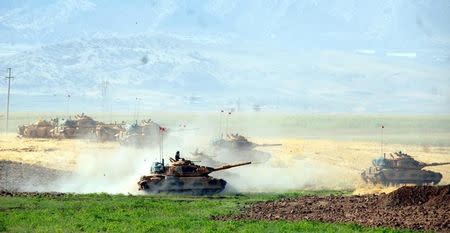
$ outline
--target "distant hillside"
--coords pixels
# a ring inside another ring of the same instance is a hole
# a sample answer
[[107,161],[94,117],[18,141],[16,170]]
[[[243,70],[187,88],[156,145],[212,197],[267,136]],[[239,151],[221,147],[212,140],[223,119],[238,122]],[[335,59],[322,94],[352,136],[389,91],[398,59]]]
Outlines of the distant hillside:
[[[384,53],[371,55],[335,50],[296,50],[288,51],[247,47],[232,39],[222,40],[191,38],[156,33],[151,35],[94,38],[87,40],[75,40],[53,44],[27,48],[15,53],[0,56],[0,63],[13,68],[15,78],[13,82],[13,109],[26,110],[37,108],[56,111],[66,108],[67,95],[71,95],[69,108],[99,110],[99,105],[115,105],[117,111],[124,108],[133,109],[137,103],[147,110],[213,110],[225,107],[236,107],[238,100],[243,110],[252,110],[254,105],[261,105],[263,109],[311,112],[448,112],[448,87],[439,84],[448,81],[442,68],[431,64],[428,68],[430,72],[426,73],[416,66],[419,61],[402,58],[387,58]],[[101,84],[108,81],[107,93],[102,95]],[[428,78],[433,74],[433,79]]]

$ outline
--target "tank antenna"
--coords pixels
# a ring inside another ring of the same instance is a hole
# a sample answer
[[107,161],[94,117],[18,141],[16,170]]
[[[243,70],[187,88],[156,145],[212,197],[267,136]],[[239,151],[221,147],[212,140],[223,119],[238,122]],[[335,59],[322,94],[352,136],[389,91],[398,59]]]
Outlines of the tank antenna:
[[163,137],[166,130],[166,128],[159,126],[160,142],[160,160],[162,163],[163,153]]
[[383,141],[383,137],[384,125],[381,125],[381,150],[380,148],[381,152],[381,155],[382,153],[385,157],[385,154],[383,152],[383,146],[384,142]]
[[231,112],[232,113],[230,110],[227,114],[226,125],[226,133],[228,136],[229,132],[229,120],[231,116]]
[[8,68],[8,73],[9,73],[7,77],[5,77],[8,81],[8,87],[7,96],[7,100],[6,117],[6,124],[5,133],[9,132],[8,131],[9,117],[9,113],[10,97],[10,89],[11,79],[15,78],[11,76],[12,68]]
[[139,112],[140,114],[139,110],[140,111],[139,107],[141,106],[139,106],[141,99],[142,98],[136,97],[135,100],[135,115],[136,125],[139,120]]
[[223,139],[223,116],[224,110],[222,110],[224,109],[220,110],[220,124],[219,129],[220,139]]

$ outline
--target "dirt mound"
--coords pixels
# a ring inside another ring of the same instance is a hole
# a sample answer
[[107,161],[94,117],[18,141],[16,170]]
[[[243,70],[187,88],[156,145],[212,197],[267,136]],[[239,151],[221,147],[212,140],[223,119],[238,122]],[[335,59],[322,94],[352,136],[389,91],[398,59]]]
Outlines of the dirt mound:
[[70,175],[70,172],[53,169],[46,168],[41,166],[9,161],[2,160],[0,163],[0,190],[9,191],[38,191],[43,189],[47,190],[51,190],[56,181]]
[[417,205],[421,205],[434,206],[438,207],[444,205],[448,205],[450,202],[450,184],[445,186],[419,186],[403,187],[387,195],[385,199],[385,205],[393,207],[397,207]]
[[248,219],[265,220],[314,220],[326,222],[354,223],[366,226],[400,228],[422,230],[429,230],[445,232],[450,232],[450,210],[449,193],[450,185],[438,187],[404,187],[390,194],[355,196],[307,196],[253,204],[245,208],[240,214],[231,216],[217,216],[213,219],[220,220],[227,220],[231,219],[238,220]]

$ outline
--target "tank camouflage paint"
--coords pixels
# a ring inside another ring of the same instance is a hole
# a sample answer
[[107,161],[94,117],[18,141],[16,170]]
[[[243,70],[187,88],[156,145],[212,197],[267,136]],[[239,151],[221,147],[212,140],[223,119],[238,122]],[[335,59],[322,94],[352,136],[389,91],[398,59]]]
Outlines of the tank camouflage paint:
[[23,125],[18,127],[18,133],[20,137],[31,138],[52,138],[54,130],[57,124],[55,119],[53,119],[49,121],[44,120],[40,120],[32,124],[28,125]]
[[56,128],[54,133],[56,138],[64,138],[68,139],[73,138],[95,138],[95,133],[96,127],[99,122],[96,121],[92,118],[83,113],[75,116],[75,120],[67,120],[60,126]]
[[215,168],[211,167],[196,165],[191,160],[180,159],[177,161],[171,158],[171,164],[166,166],[163,161],[154,163],[151,169],[151,174],[147,176],[142,176],[138,183],[139,189],[151,193],[173,193],[199,195],[209,195],[218,193],[224,190],[227,183],[225,180],[211,177],[209,174],[215,171],[223,170],[239,166],[247,165],[252,162],[249,162],[227,165]]
[[121,135],[119,140],[121,144],[126,146],[141,147],[150,147],[154,146],[159,145],[161,138],[161,134],[167,133],[167,129],[162,127],[158,124],[149,119],[150,120],[142,120],[140,124],[136,123],[127,128],[125,132]]
[[416,160],[409,155],[400,151],[390,155],[391,158],[381,157],[372,161],[373,166],[370,167],[362,172],[361,175],[362,179],[367,183],[376,184],[381,184],[386,186],[393,185],[403,184],[426,185],[435,185],[439,183],[442,178],[442,174],[422,169],[426,167],[445,165],[450,164],[450,162],[444,163],[432,163],[428,164]]
[[221,148],[231,149],[244,150],[251,150],[257,147],[281,146],[281,144],[258,144],[251,142],[245,137],[241,135],[237,134],[229,134],[224,140],[224,138],[217,140],[213,142],[213,146]]
[[271,158],[271,154],[263,151],[257,150],[254,148],[261,147],[281,146],[281,144],[257,144],[250,141],[245,137],[241,135],[237,134],[231,134],[226,136],[226,138],[219,139],[213,142],[212,145],[214,149],[213,154],[217,155],[220,159],[220,161],[226,162],[231,161],[242,158],[257,162],[266,162]]
[[95,132],[97,140],[97,141],[101,142],[112,141],[118,141],[119,138],[121,133],[125,131],[124,127],[122,125],[118,124],[108,124],[99,123],[96,127]]

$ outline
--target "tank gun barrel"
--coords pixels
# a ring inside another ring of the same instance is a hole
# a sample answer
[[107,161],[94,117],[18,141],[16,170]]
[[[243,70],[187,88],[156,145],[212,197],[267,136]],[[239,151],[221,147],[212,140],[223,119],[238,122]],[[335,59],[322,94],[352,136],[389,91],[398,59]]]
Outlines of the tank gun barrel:
[[443,163],[428,163],[430,164],[425,163],[421,166],[425,167],[436,166],[445,165],[449,165],[450,163],[450,162],[445,162]]
[[213,171],[218,171],[227,169],[235,167],[247,165],[251,164],[251,162],[245,162],[243,163],[233,164],[221,166],[222,167],[213,168]]
[[278,146],[282,146],[282,144],[256,144],[257,147],[267,147]]

